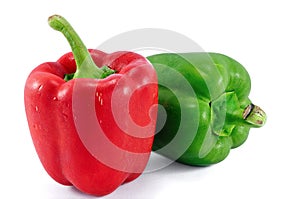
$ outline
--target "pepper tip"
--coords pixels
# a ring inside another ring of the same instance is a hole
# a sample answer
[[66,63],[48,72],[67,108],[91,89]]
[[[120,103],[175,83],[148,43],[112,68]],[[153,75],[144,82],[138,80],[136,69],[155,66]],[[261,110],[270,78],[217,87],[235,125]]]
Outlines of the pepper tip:
[[64,25],[65,22],[66,24],[66,20],[61,16],[57,14],[55,14],[49,17],[48,18],[48,23],[50,26],[51,27],[56,30],[61,31],[63,29]]
[[244,118],[247,122],[251,124],[255,127],[261,127],[265,125],[267,118],[267,116],[265,112],[258,106],[251,104],[245,109],[244,114]]

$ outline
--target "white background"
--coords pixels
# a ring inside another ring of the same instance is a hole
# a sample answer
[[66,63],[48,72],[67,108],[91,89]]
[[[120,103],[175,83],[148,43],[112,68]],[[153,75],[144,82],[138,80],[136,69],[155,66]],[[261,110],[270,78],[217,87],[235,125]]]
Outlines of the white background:
[[280,1],[221,1],[176,1],[113,1],[83,1],[57,0],[37,1],[23,0],[2,1],[0,8],[1,31],[0,42],[1,57],[0,75],[1,101],[0,105],[1,123],[0,155],[1,159],[0,170],[0,198],[47,198],[64,199],[95,198],[80,193],[73,188],[62,186],[52,180],[43,169],[35,152],[28,129],[23,104],[23,90],[26,78],[30,71],[39,64],[46,61],[54,61],[70,49],[63,36],[50,28],[47,23],[48,15],[61,14],[70,21],[88,47],[95,48],[104,41],[120,33],[140,28],[163,28],[178,32],[192,39],[207,51],[223,53],[236,59],[246,67],[252,79],[252,90],[250,96],[253,102],[261,106],[268,114],[267,124],[263,128],[253,129],[246,143],[237,149],[232,150],[228,158],[219,164],[205,168],[189,167],[175,163],[164,169],[143,175],[133,182],[123,185],[111,194],[103,198],[220,198],[224,199],[251,198],[300,198],[299,183],[300,176],[299,149],[300,130],[299,125],[299,94],[300,20],[299,3],[290,0]]

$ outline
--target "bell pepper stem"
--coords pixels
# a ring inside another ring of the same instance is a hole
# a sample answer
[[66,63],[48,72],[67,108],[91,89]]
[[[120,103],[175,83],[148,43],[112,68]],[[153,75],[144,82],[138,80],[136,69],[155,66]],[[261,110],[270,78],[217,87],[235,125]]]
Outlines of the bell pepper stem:
[[73,78],[94,78],[101,79],[106,77],[116,72],[107,66],[104,66],[99,68],[94,62],[91,56],[86,47],[78,35],[68,21],[63,17],[59,15],[53,15],[48,18],[48,22],[50,26],[51,27],[55,30],[59,31],[60,32],[64,35],[68,42],[72,50],[75,60],[77,69],[76,70],[76,71],[72,77],[68,76],[68,80],[72,79]]
[[266,114],[260,107],[253,104],[249,104],[245,109],[243,115],[243,119],[249,124],[254,127],[262,127],[266,122],[267,117]]

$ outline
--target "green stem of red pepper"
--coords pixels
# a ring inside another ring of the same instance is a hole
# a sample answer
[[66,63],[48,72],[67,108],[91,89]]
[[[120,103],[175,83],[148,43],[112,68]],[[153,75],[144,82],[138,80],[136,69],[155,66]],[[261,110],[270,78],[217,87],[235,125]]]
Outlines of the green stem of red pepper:
[[57,15],[52,15],[54,16],[49,17],[48,22],[49,24],[53,29],[58,31],[62,33],[68,41],[73,53],[76,63],[77,68],[75,73],[74,74],[67,74],[65,78],[67,80],[69,80],[75,78],[92,78],[101,79],[106,77],[116,72],[107,66],[103,66],[99,68],[94,62],[91,56],[86,47],[78,35],[70,24],[66,19],[61,16]]

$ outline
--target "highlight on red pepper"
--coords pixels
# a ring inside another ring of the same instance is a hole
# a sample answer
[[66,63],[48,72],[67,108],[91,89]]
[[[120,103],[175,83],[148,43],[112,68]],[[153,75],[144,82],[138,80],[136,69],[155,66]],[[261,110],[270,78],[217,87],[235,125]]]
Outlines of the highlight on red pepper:
[[48,18],[49,26],[65,35],[73,51],[65,54],[55,62],[45,62],[34,69],[28,76],[24,91],[25,108],[30,131],[35,148],[42,164],[50,176],[59,183],[65,185],[73,185],[79,190],[85,193],[102,196],[111,193],[122,184],[136,179],[144,170],[149,158],[152,146],[156,122],[158,90],[156,73],[152,65],[142,56],[132,52],[122,51],[109,54],[98,50],[88,50],[70,24],[62,16],[54,15]]

